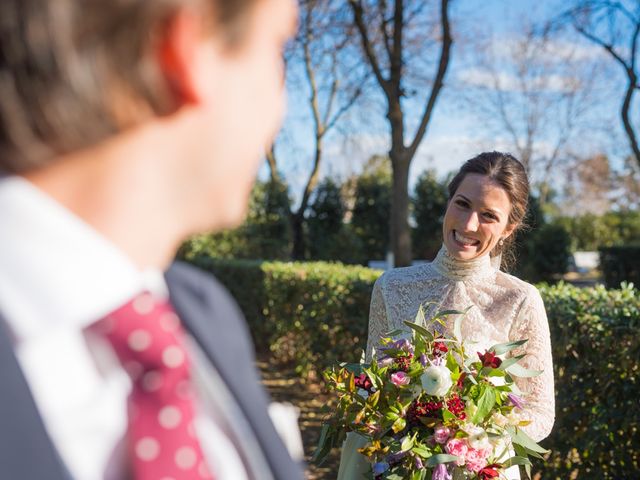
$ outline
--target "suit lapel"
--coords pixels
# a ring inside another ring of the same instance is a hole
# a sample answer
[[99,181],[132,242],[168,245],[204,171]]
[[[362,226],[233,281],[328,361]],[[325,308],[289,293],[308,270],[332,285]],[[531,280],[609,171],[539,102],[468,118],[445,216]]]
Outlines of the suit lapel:
[[[268,398],[261,386],[251,356],[253,349],[248,336],[243,318],[236,306],[218,284],[212,282],[211,277],[198,271],[195,279],[184,275],[184,269],[179,276],[169,271],[167,279],[172,303],[187,329],[191,333],[215,368],[235,401],[248,421],[259,443],[274,477],[280,479],[302,478],[302,473],[298,466],[294,465],[268,416],[267,409],[269,402]],[[190,269],[187,274],[194,274]]]
[[2,390],[0,397],[0,464],[2,478],[23,479],[36,479],[45,478],[53,480],[70,480],[70,477],[49,437],[13,350],[12,339],[4,320],[0,313],[0,383]]

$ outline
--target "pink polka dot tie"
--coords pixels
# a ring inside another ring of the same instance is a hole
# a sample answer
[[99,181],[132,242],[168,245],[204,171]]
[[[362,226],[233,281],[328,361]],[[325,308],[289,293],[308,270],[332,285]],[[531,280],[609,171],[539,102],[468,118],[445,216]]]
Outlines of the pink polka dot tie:
[[143,293],[96,324],[93,328],[110,341],[121,363],[133,381],[133,387],[128,400],[128,440],[135,480],[181,480],[212,479],[205,462],[194,428],[194,395],[191,387],[189,360],[183,345],[185,335],[179,319],[168,301],[155,299],[150,293]]

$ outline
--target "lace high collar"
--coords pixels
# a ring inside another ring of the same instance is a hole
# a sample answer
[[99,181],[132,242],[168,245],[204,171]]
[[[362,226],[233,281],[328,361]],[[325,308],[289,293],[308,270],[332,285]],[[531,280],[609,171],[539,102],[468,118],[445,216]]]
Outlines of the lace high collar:
[[449,254],[444,244],[443,244],[432,264],[437,271],[444,276],[453,280],[468,280],[480,278],[485,278],[491,276],[496,273],[496,268],[493,266],[489,255],[485,255],[471,260],[464,260],[457,259]]

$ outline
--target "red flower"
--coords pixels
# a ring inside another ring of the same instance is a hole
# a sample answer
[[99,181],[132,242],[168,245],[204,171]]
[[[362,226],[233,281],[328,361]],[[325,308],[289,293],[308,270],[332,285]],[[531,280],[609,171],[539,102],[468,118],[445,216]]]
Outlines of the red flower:
[[434,353],[437,355],[443,355],[448,352],[448,348],[444,342],[440,342],[436,341],[434,344]]
[[502,361],[494,352],[487,351],[483,354],[477,352],[478,355],[484,367],[488,367],[497,368],[501,365]]
[[464,413],[465,403],[459,396],[454,394],[451,399],[447,400],[446,404],[449,411],[460,418]]
[[499,473],[498,469],[503,467],[499,464],[492,464],[485,467],[478,472],[478,476],[481,480],[485,480],[499,477]]
[[422,424],[417,417],[426,417],[441,418],[443,403],[439,401],[415,401],[409,406],[406,418],[409,425],[412,426],[418,426]]
[[362,375],[357,376],[354,378],[354,382],[356,387],[364,389],[368,391],[372,388],[372,383],[368,376],[364,373],[360,374]]
[[463,383],[467,375],[467,373],[466,372],[462,372],[457,382],[457,386],[458,388],[462,388],[463,387]]
[[411,361],[413,357],[413,354],[408,354],[410,355],[397,357],[394,360],[395,371],[400,371],[407,372],[409,369]]

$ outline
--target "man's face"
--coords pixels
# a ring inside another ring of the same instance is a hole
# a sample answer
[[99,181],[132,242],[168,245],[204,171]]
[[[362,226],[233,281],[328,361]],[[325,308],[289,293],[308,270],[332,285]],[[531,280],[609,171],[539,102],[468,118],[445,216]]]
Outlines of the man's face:
[[235,226],[242,222],[247,209],[248,199],[259,167],[281,124],[285,104],[283,48],[287,40],[294,34],[297,21],[297,8],[294,0],[257,0],[247,14],[245,36],[237,46],[230,48],[214,37],[197,55],[210,55],[196,63],[204,67],[198,76],[205,99],[199,107],[196,127],[191,138],[194,143],[192,155],[185,160],[193,170],[189,172],[202,210],[202,228],[222,229]]

